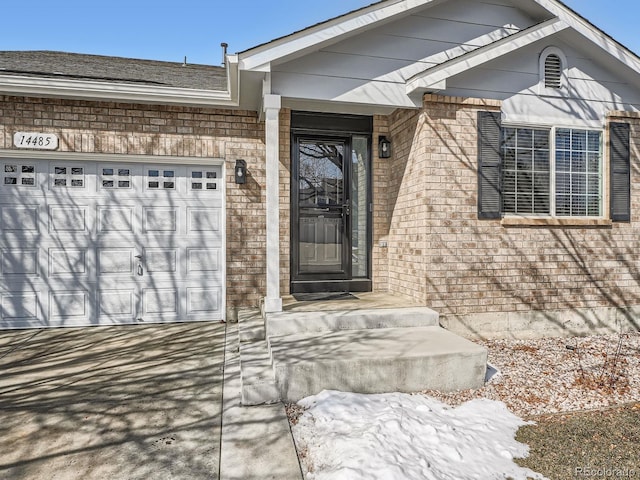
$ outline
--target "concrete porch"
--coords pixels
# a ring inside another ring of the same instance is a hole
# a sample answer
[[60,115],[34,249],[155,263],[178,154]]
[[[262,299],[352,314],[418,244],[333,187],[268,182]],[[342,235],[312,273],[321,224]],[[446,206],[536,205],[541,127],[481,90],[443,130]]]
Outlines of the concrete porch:
[[283,297],[283,312],[263,313],[257,310],[245,310],[238,314],[239,343],[243,405],[253,405],[283,401],[295,401],[326,389],[332,389],[362,393],[411,392],[429,388],[450,391],[481,386],[484,380],[486,365],[486,349],[439,327],[439,314],[428,308],[412,304],[403,298],[385,293],[358,293],[352,298],[336,300],[298,301],[292,297]]

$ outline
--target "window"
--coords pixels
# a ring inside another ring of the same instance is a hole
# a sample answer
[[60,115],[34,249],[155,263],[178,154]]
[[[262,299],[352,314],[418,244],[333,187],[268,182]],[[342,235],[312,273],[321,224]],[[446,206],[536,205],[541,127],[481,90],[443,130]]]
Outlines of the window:
[[84,167],[77,167],[54,165],[53,168],[53,187],[69,187],[80,188],[84,187]]
[[601,132],[571,129],[557,129],[555,136],[555,158],[556,216],[600,216],[602,212],[602,191],[601,166],[602,161],[601,146]]
[[217,171],[195,170],[191,170],[190,175],[190,189],[198,191],[201,190],[217,190]]
[[132,185],[132,176],[130,168],[101,168],[101,186],[105,189],[129,189]]
[[3,185],[8,186],[25,186],[32,187],[36,186],[36,169],[34,165],[27,165],[5,164],[2,173],[3,180],[2,181]]
[[[588,216],[597,217],[602,215],[601,146],[601,131],[561,128],[543,129],[504,127],[502,131],[502,178],[503,212],[508,214],[529,215],[550,215],[562,217]],[[551,148],[549,137],[555,137],[555,148]],[[552,171],[555,177],[555,184],[552,184]]]
[[[603,130],[558,127],[538,128],[500,125],[500,113],[488,112],[479,112],[478,190],[478,215],[480,219],[498,219],[506,215],[513,215],[564,218],[607,218],[614,221],[630,221],[630,166],[629,125],[624,123],[611,123],[608,147],[610,164],[608,170],[604,166]],[[604,192],[609,192],[609,213],[604,210]],[[610,171],[610,178],[605,178],[605,171]]]
[[503,162],[502,173],[503,195],[503,209],[504,213],[546,215],[550,214],[550,156],[549,129],[513,128],[503,128],[502,152]]
[[146,188],[149,190],[175,190],[176,186],[175,179],[175,171],[173,170],[157,168],[147,169],[147,175]]

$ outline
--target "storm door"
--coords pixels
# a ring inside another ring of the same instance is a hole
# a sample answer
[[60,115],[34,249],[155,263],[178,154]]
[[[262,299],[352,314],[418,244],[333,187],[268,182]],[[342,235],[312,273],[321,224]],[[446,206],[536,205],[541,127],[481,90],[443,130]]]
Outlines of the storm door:
[[369,138],[364,136],[318,136],[306,135],[294,135],[292,181],[292,270],[291,293],[307,292],[370,291],[371,283],[368,277],[369,247]]

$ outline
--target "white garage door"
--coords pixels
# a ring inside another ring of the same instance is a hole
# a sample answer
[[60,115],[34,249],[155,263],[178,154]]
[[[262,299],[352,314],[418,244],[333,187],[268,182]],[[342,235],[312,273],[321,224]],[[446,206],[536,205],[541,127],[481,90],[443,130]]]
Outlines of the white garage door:
[[224,316],[224,186],[221,166],[210,166],[134,164],[114,158],[112,163],[0,159],[1,301],[0,328],[19,328],[219,320]]

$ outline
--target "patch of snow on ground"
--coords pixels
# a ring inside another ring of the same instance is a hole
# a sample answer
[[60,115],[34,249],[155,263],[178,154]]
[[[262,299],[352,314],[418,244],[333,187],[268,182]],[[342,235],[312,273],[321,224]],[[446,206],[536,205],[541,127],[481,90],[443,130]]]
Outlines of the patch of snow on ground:
[[517,429],[527,423],[510,412],[503,403],[484,399],[473,400],[454,409],[430,397],[396,393],[372,395],[326,391],[302,400],[298,404],[306,410],[292,428],[301,457],[306,480],[485,480],[510,478],[514,480],[545,479],[542,475],[514,464],[513,459],[527,457],[529,447],[514,440]]

